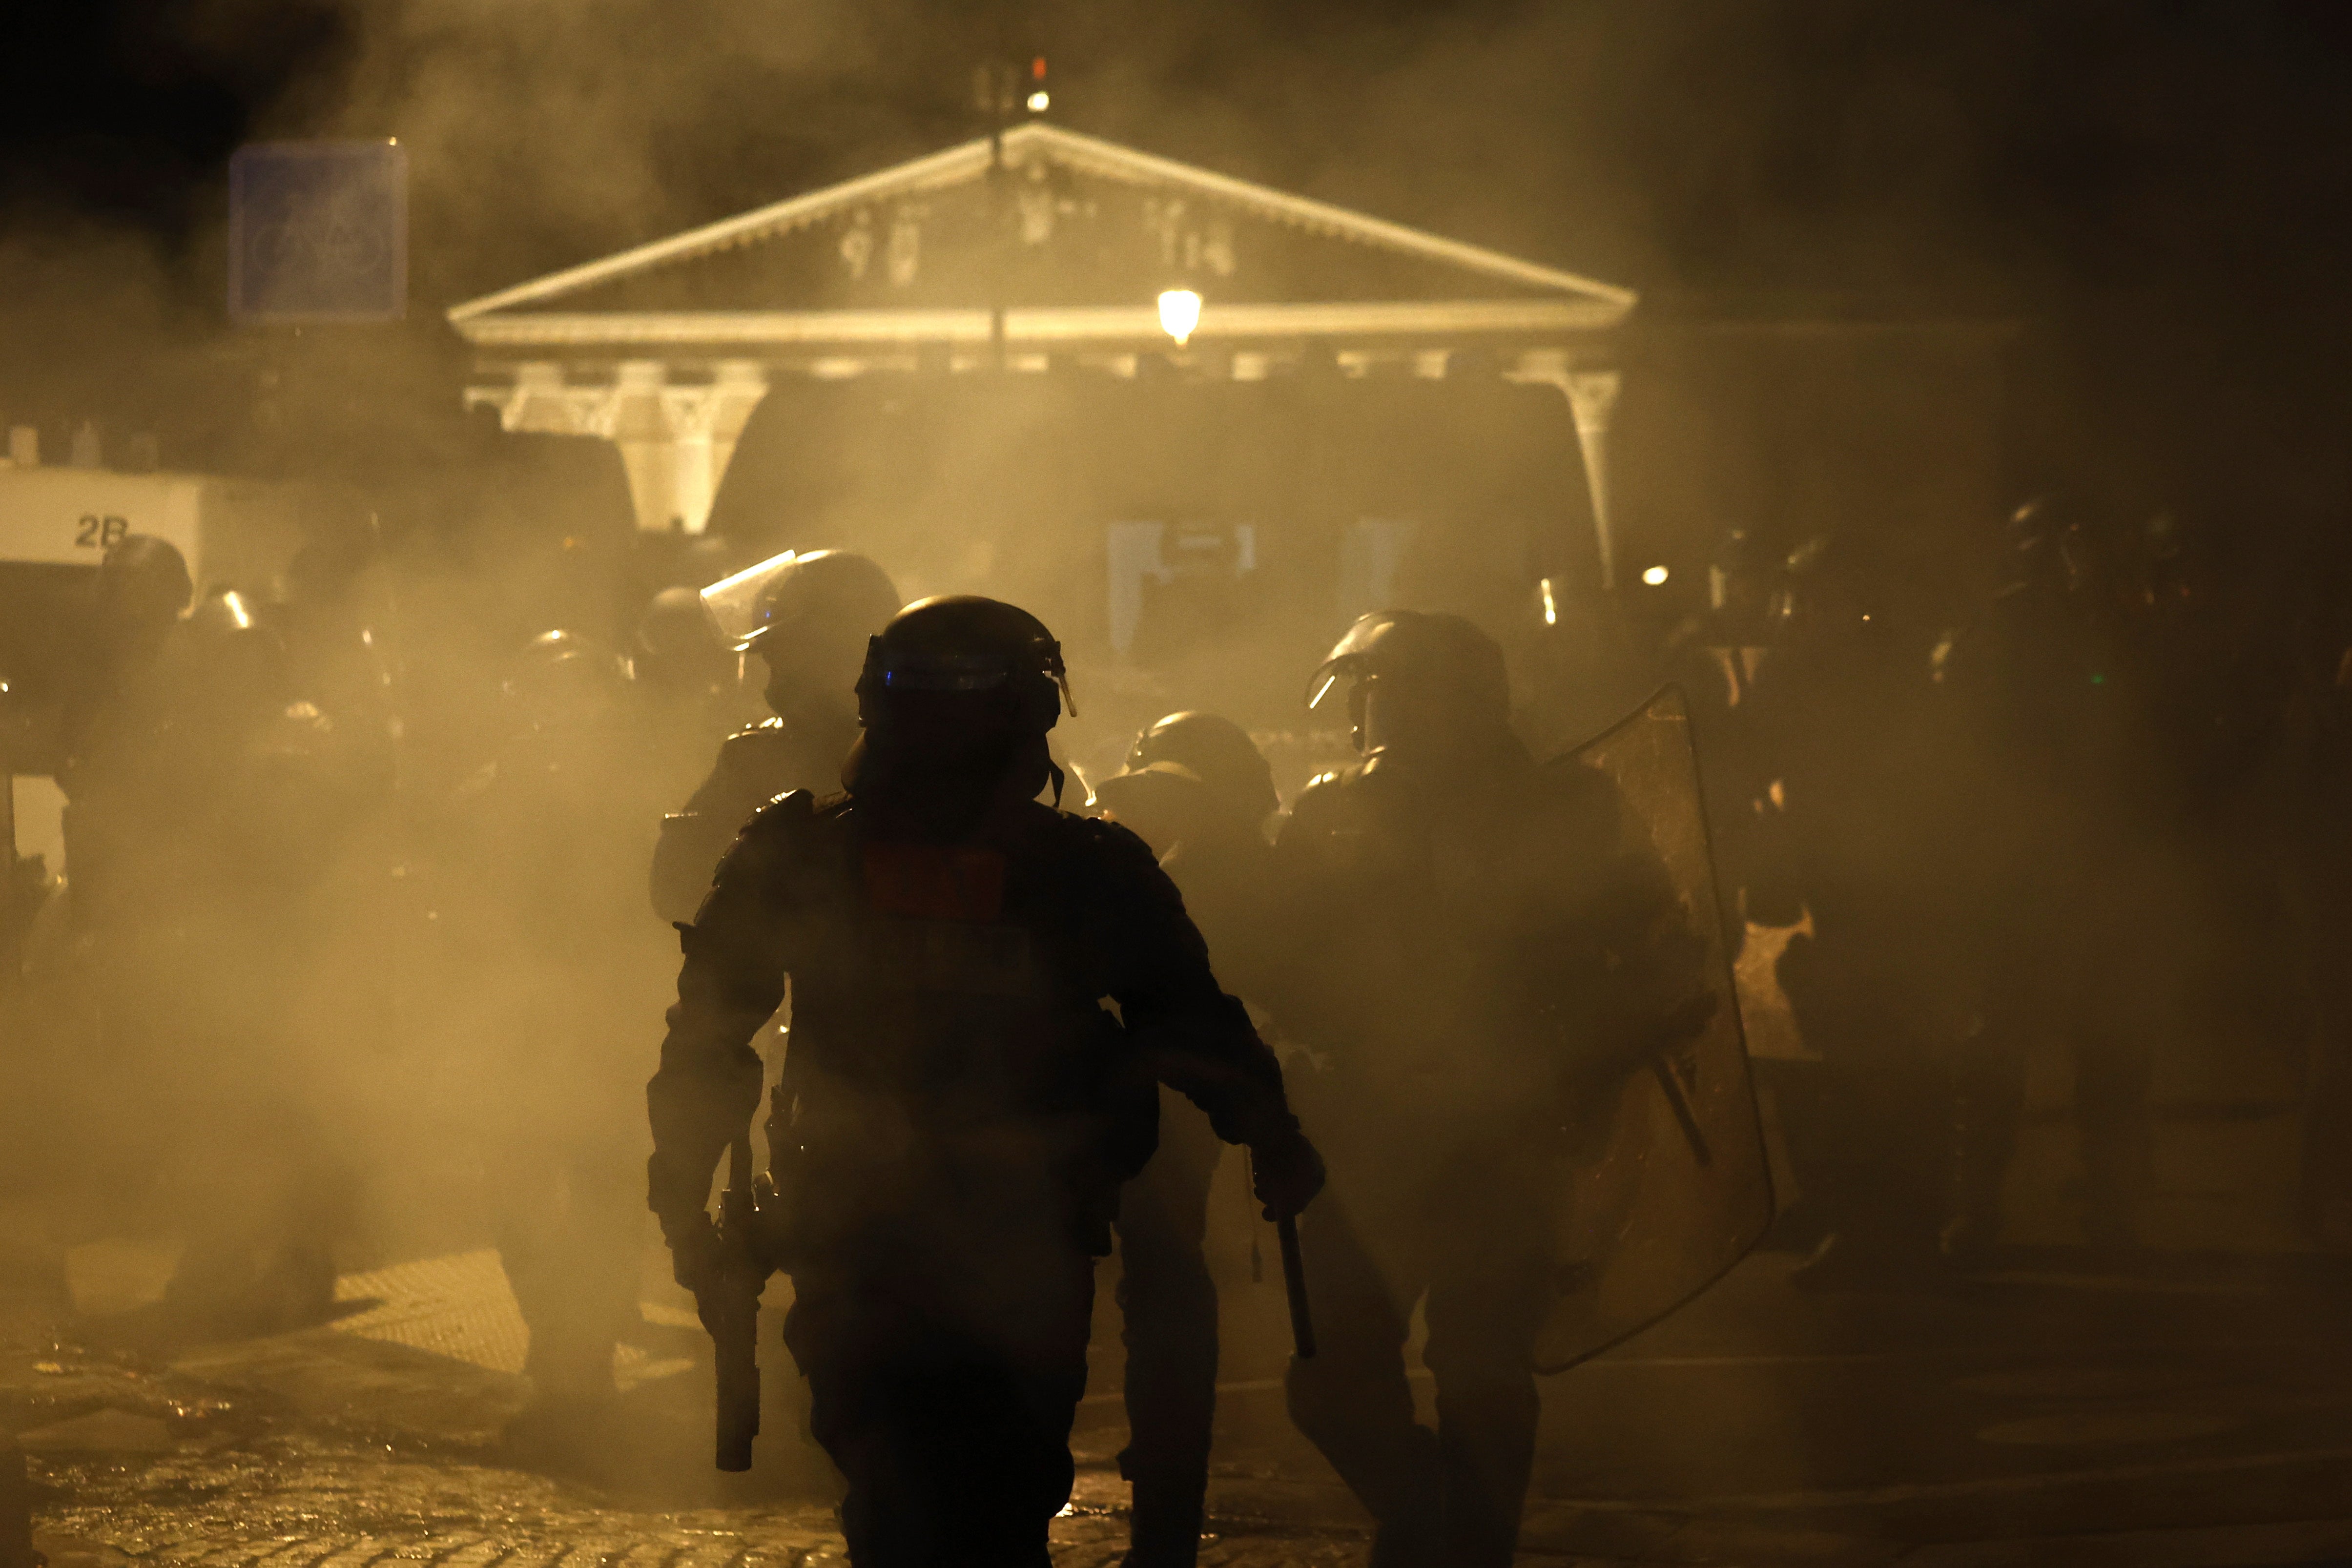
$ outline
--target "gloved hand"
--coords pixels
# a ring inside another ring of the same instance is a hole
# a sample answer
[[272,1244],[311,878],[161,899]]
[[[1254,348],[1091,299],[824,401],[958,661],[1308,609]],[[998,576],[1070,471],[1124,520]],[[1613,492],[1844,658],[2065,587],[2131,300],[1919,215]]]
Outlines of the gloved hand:
[[1325,1185],[1326,1173],[1322,1159],[1304,1134],[1294,1127],[1283,1134],[1251,1146],[1253,1189],[1268,1221],[1295,1217]]
[[721,1249],[716,1227],[707,1214],[697,1213],[689,1215],[662,1216],[662,1230],[672,1257],[673,1277],[677,1284],[698,1297],[718,1282],[722,1267]]

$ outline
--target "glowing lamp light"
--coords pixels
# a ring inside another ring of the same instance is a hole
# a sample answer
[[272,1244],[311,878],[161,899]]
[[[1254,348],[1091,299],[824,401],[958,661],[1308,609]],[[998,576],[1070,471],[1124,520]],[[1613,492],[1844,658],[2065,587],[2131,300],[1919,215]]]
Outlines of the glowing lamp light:
[[1547,626],[1558,626],[1558,614],[1552,582],[1549,577],[1539,580],[1539,584],[1544,623]]
[[1043,113],[1049,108],[1050,97],[1047,91],[1038,90],[1031,93],[1026,100],[1026,106],[1032,113]]
[[1202,303],[1201,294],[1190,289],[1170,289],[1160,292],[1157,300],[1160,323],[1179,347],[1183,347],[1199,324]]
[[1667,567],[1662,564],[1650,566],[1642,573],[1642,580],[1644,584],[1653,586],[1662,585],[1667,582],[1670,574]]

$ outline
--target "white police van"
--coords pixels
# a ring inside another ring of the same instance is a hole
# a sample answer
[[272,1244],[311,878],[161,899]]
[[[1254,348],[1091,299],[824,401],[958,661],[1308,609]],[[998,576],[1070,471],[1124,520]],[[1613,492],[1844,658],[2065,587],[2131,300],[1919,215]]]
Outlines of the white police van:
[[53,751],[57,711],[81,663],[96,657],[89,636],[89,612],[99,563],[108,547],[133,532],[169,541],[185,557],[198,592],[234,586],[257,601],[282,598],[294,554],[325,521],[352,511],[350,500],[313,485],[172,472],[129,473],[93,468],[0,465],[0,776],[7,782],[0,795],[0,870],[10,863],[10,854],[43,855],[53,869],[61,862]]

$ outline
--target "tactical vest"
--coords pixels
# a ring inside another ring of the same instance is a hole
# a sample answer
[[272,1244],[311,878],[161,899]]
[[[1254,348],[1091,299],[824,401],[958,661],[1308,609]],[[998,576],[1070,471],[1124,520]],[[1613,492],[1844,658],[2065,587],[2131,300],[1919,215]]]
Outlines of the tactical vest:
[[1124,831],[1037,805],[1026,808],[1012,844],[940,844],[869,837],[865,816],[845,797],[822,805],[799,794],[772,806],[752,830],[782,833],[771,891],[776,963],[793,977],[787,1081],[795,1105],[790,1128],[806,1220],[819,1233],[897,1209],[934,1206],[948,1197],[989,1214],[998,1207],[1053,1207],[1091,1250],[1104,1250],[1116,1189],[1150,1158],[1156,1134],[1156,1092],[1126,1047],[1123,1027],[1108,1002],[1150,957],[1122,948],[1122,910],[1139,891],[1120,873],[1108,835]]
[[1502,1108],[1538,1108],[1552,1095],[1558,1061],[1576,1050],[1591,1003],[1605,983],[1606,952],[1620,943],[1610,886],[1625,853],[1613,794],[1591,770],[1524,768],[1488,781],[1472,796],[1415,797],[1378,768],[1360,764],[1316,779],[1301,795],[1281,842],[1286,873],[1305,887],[1318,936],[1301,987],[1312,1011],[1304,1031],[1370,1090],[1417,1114],[1477,1125]]

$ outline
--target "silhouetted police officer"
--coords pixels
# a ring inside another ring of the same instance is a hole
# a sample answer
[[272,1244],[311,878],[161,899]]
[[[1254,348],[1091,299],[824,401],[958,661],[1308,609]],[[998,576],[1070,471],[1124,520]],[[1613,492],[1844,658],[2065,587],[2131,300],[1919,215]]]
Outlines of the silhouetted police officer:
[[[1202,1252],[1209,1193],[1222,1148],[1206,1118],[1177,1094],[1162,1089],[1158,1152],[1121,1194],[1118,1225],[1122,1270],[1118,1294],[1125,1325],[1125,1396],[1131,1437],[1118,1462],[1133,1489],[1129,1568],[1188,1568],[1196,1560],[1203,1513],[1219,1356],[1218,1296]],[[1104,781],[1097,794],[1102,807],[1156,850],[1209,947],[1221,978],[1246,998],[1262,995],[1279,922],[1271,888],[1271,849],[1263,826],[1279,804],[1267,763],[1241,727],[1215,714],[1187,711],[1166,715],[1138,736],[1121,772]]]
[[562,628],[538,636],[510,664],[501,683],[503,731],[494,760],[465,789],[478,838],[469,856],[478,895],[452,923],[468,934],[467,950],[496,956],[460,990],[474,1006],[473,1061],[489,1214],[500,1258],[530,1334],[525,1367],[533,1397],[508,1434],[516,1442],[560,1454],[593,1438],[591,1426],[614,1394],[614,1349],[638,1323],[638,1269],[645,1234],[628,1173],[643,1147],[627,1089],[641,1059],[629,1023],[662,992],[667,946],[634,899],[657,805],[628,664],[608,647]]
[[2148,733],[2149,683],[2126,630],[2120,596],[2091,517],[2061,496],[2040,497],[2020,507],[2010,521],[2007,579],[1974,626],[1963,629],[1949,655],[1945,687],[1981,772],[1952,832],[1951,885],[1966,924],[1957,946],[1979,963],[1980,1028],[1960,1047],[1956,1066],[1956,1212],[1946,1237],[1947,1250],[1961,1262],[1978,1261],[2000,1234],[2000,1194],[2018,1142],[2030,1052],[2040,1039],[2061,1045],[2076,1066],[2074,1111],[2082,1137],[2084,1234],[2094,1246],[2116,1248],[2135,1243],[2152,1163],[2147,1104],[2154,1037],[2166,1024],[2165,914],[2183,900],[2161,835],[2152,830],[2150,803],[2164,777]]
[[1045,742],[1067,691],[1058,644],[1026,612],[987,599],[949,596],[908,606],[871,644],[857,688],[863,732],[844,771],[848,794],[821,805],[803,791],[762,809],[726,857],[685,941],[678,998],[647,1099],[656,1140],[648,1185],[683,1284],[709,1292],[722,1266],[706,1208],[715,1163],[753,1111],[762,1073],[749,1040],[794,986],[774,1233],[795,1287],[785,1338],[812,1390],[812,1428],[847,1479],[841,1517],[853,1560],[862,1565],[1042,1563],[1048,1523],[1070,1495],[1068,1430],[1084,1385],[1094,1258],[1106,1251],[1118,1190],[1151,1152],[1155,1076],[1201,1104],[1223,1138],[1250,1143],[1268,1211],[1296,1213],[1320,1185],[1320,1164],[1286,1106],[1279,1070],[1237,1001],[1221,991],[1180,898],[1142,842],[1118,826],[1066,815],[1035,798],[1055,773]]
[[[1360,619],[1318,673],[1314,700],[1349,681],[1359,763],[1311,782],[1278,839],[1277,863],[1298,900],[1293,926],[1307,949],[1283,993],[1283,1022],[1332,1064],[1296,1090],[1311,1131],[1332,1163],[1333,1189],[1300,1223],[1315,1292],[1319,1354],[1290,1364],[1291,1415],[1379,1522],[1372,1563],[1502,1568],[1512,1561],[1538,1425],[1533,1345],[1563,1286],[1555,1252],[1559,1205],[1570,1180],[1559,1128],[1612,1097],[1633,1069],[1636,1040],[1662,1037],[1630,1016],[1636,994],[1696,996],[1668,973],[1695,956],[1683,906],[1655,857],[1626,843],[1616,788],[1591,767],[1538,767],[1511,729],[1505,658],[1493,640],[1460,616],[1389,610]],[[1425,1299],[1426,1363],[1436,1380],[1437,1431],[1417,1425],[1402,1354],[1413,1308]]]
[[[1768,795],[1773,779],[1771,721],[1763,715],[1779,679],[1789,575],[1749,530],[1736,527],[1724,531],[1707,571],[1707,604],[1669,632],[1664,651],[1668,678],[1681,684],[1690,702],[1694,742],[1707,763],[1703,775],[1711,845],[1720,875],[1727,888],[1745,891],[1754,902],[1774,847]],[[1727,941],[1736,953],[1745,938],[1737,908],[1727,911]]]
[[769,671],[764,693],[775,715],[726,739],[711,771],[680,812],[664,820],[652,873],[652,899],[656,912],[670,921],[690,919],[710,884],[712,870],[739,831],[768,802],[794,789],[827,793],[837,785],[842,761],[859,734],[856,685],[867,640],[900,608],[900,595],[883,569],[866,556],[821,550],[783,562],[761,590],[756,621],[739,647],[761,658]]
[[204,1331],[273,1330],[318,1319],[333,1299],[331,1241],[341,1180],[318,1131],[306,1061],[291,1037],[283,970],[309,938],[309,898],[331,828],[322,717],[310,704],[294,702],[281,643],[238,593],[212,593],[184,616],[190,584],[184,563],[166,542],[134,535],[110,549],[98,576],[100,670],[68,718],[64,763],[70,915],[89,946],[101,1030],[101,1069],[122,1076],[118,1108],[154,1142],[132,1166],[162,1178],[156,1194],[187,1240],[164,1298],[176,1324]]
[[758,699],[739,681],[739,656],[720,637],[694,587],[675,584],[655,593],[640,614],[627,653],[633,687],[647,715],[647,732],[662,772],[678,774],[677,795],[693,789],[713,743],[758,721]]
[[[132,534],[108,550],[97,575],[93,619],[94,657],[79,688],[69,695],[63,720],[58,782],[69,799],[66,826],[77,921],[88,927],[112,895],[113,847],[105,817],[117,808],[117,794],[133,789],[142,776],[136,754],[155,745],[170,722],[176,695],[165,656],[193,596],[193,581],[179,551],[164,540]],[[82,843],[76,829],[100,836]]]
[[182,711],[187,682],[177,678],[181,620],[193,597],[193,581],[180,551],[164,540],[133,534],[107,550],[96,577],[90,659],[75,671],[62,717],[57,781],[65,794],[66,909],[90,985],[98,1037],[89,1073],[100,1080],[91,1136],[106,1156],[95,1161],[101,1198],[121,1205],[143,1198],[157,1178],[155,1151],[108,1146],[128,1131],[175,1127],[161,1070],[187,1070],[181,909],[191,879],[180,868],[205,835],[193,767],[172,756],[191,742]]
[[1748,862],[1747,916],[1763,926],[1810,925],[1788,937],[1775,970],[1811,1061],[1761,1064],[1777,1079],[1779,1114],[1806,1207],[1827,1233],[1790,1280],[1804,1289],[1880,1288],[1937,1271],[1950,1171],[1948,1040],[1937,1026],[1948,1014],[1938,934],[1945,890],[1930,872],[1941,816],[1932,804],[1953,762],[1930,725],[1935,717],[1928,651],[1906,637],[1849,541],[1822,535],[1792,552],[1772,657],[1749,693],[1759,776],[1769,784],[1748,817],[1759,854]]

